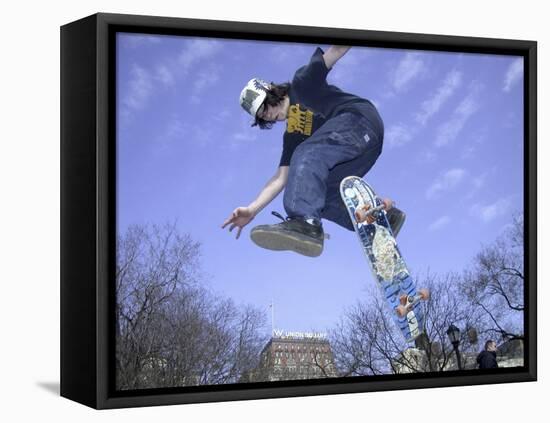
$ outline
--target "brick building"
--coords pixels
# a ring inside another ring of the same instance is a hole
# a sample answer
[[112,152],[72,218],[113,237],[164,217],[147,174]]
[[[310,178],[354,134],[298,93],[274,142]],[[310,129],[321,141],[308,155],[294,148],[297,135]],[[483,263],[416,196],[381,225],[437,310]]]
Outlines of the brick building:
[[250,377],[255,381],[272,381],[306,379],[333,377],[338,376],[334,362],[334,358],[329,342],[322,334],[275,331],[271,339],[262,350],[258,367]]

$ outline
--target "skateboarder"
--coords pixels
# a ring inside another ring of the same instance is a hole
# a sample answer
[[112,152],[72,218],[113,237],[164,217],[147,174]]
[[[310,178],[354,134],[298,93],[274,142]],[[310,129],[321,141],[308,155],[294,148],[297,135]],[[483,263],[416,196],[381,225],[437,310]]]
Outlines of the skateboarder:
[[[325,52],[318,47],[307,64],[296,71],[291,82],[279,84],[269,83],[257,78],[250,80],[240,94],[240,105],[255,119],[252,125],[268,130],[278,121],[286,121],[282,153],[276,173],[267,183],[255,200],[245,207],[237,207],[223,224],[222,229],[231,224],[230,231],[237,227],[237,239],[244,227],[284,189],[284,207],[288,217],[284,218],[276,212],[272,213],[282,219],[282,223],[256,226],[251,232],[251,238],[259,246],[273,250],[289,250],[310,256],[319,256],[323,250],[324,236],[322,219],[327,219],[349,230],[355,230],[340,196],[339,186],[342,179],[349,175],[363,176],[371,169],[382,151],[384,125],[375,106],[367,99],[345,92],[326,81],[327,75],[334,65],[351,47],[332,46]],[[388,212],[388,219],[395,235],[399,232],[406,215],[393,206]]]

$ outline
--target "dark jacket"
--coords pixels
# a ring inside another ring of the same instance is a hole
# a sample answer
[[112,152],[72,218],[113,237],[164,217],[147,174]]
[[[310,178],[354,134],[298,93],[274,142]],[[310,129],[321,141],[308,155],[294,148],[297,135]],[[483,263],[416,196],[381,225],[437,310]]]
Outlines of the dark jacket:
[[477,360],[477,362],[479,366],[480,369],[493,368],[497,368],[498,366],[496,356],[497,358],[497,356],[496,352],[484,351],[483,351],[478,355]]

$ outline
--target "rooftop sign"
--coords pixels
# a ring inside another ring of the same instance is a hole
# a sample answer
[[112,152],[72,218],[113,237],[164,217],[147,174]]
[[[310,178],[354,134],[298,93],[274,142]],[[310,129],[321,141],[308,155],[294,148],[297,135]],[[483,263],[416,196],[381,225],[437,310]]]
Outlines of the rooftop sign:
[[273,338],[302,339],[326,339],[327,337],[326,333],[312,332],[298,332],[292,331],[273,330]]

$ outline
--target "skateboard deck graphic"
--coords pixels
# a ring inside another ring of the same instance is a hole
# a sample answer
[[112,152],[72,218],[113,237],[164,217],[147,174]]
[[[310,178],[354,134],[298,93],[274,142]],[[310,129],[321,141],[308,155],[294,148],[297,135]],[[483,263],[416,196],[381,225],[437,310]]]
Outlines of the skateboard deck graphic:
[[[386,216],[382,200],[377,197],[374,191],[362,178],[351,176],[342,180],[340,187],[341,196],[346,206],[362,247],[370,264],[376,282],[381,289],[385,299],[389,306],[393,317],[399,329],[407,342],[412,341],[424,332],[424,317],[423,300],[427,299],[427,291],[423,290],[418,291],[399,249]],[[368,210],[368,218],[359,220],[362,210]]]

